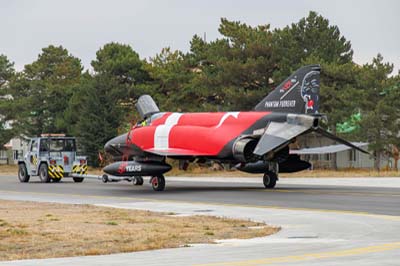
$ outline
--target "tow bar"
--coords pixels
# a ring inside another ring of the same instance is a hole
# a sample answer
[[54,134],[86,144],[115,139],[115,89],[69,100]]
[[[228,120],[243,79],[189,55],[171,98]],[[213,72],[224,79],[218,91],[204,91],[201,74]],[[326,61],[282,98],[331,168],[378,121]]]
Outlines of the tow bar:
[[70,176],[77,178],[92,179],[100,180],[104,183],[111,182],[116,182],[125,181],[132,182],[133,178],[132,177],[128,177],[110,176],[104,173],[102,176],[98,175],[82,174],[75,174],[75,173]]

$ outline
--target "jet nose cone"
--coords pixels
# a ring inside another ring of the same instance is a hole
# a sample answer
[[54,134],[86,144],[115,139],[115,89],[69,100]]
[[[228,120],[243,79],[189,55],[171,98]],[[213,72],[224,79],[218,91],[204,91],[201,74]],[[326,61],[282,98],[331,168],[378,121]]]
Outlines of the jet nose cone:
[[123,135],[118,136],[110,140],[105,144],[104,149],[107,153],[114,154],[119,154],[123,152],[120,150],[126,146],[126,140],[127,134],[123,134]]
[[105,152],[110,153],[112,153],[114,150],[115,143],[114,139],[116,138],[109,140],[104,146],[104,148]]

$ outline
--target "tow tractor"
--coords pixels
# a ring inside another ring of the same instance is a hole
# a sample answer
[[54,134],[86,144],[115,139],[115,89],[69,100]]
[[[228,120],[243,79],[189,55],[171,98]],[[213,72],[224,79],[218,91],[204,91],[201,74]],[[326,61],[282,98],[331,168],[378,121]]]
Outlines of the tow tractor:
[[29,182],[31,176],[39,176],[42,183],[54,182],[58,182],[63,178],[68,177],[72,177],[75,182],[82,182],[87,171],[87,156],[77,156],[76,143],[76,139],[73,137],[66,137],[65,134],[43,134],[39,137],[33,138],[29,140],[28,150],[25,154],[22,160],[18,160],[18,177],[20,182]]

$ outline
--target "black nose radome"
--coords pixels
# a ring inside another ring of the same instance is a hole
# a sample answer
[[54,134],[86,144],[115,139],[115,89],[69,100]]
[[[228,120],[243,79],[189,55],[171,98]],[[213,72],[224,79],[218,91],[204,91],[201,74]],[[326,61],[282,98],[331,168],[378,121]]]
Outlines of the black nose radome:
[[123,134],[112,139],[107,142],[104,147],[105,152],[115,155],[121,154],[122,153],[122,149],[126,146],[126,140],[127,134]]

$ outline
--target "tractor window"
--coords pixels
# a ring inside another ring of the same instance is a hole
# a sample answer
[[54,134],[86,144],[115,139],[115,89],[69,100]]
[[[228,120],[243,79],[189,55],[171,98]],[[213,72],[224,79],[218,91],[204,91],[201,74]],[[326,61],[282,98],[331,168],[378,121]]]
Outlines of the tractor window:
[[48,152],[49,150],[49,140],[47,139],[42,139],[40,142],[40,152]]
[[35,152],[33,153],[37,152],[37,140],[33,140],[31,144],[31,152]]
[[75,140],[73,139],[66,139],[65,142],[65,151],[75,151],[76,149],[75,144]]
[[76,149],[75,144],[75,140],[73,139],[52,139],[50,142],[50,151],[52,152],[71,151],[75,151]]
[[64,147],[64,140],[62,139],[52,139],[50,143],[50,149],[52,152],[56,152],[63,151]]

